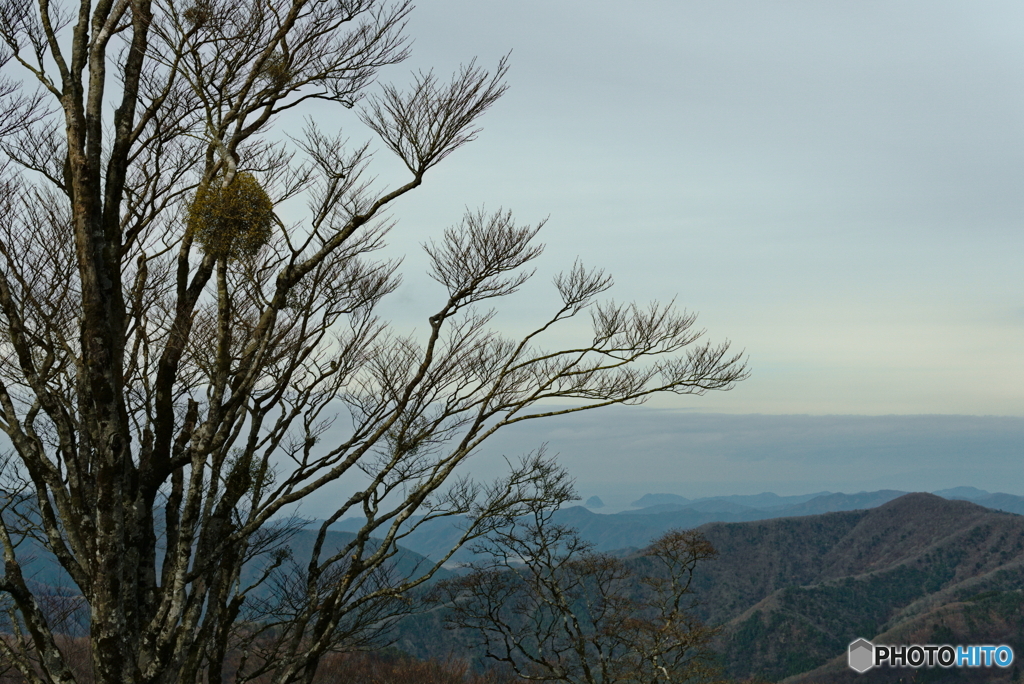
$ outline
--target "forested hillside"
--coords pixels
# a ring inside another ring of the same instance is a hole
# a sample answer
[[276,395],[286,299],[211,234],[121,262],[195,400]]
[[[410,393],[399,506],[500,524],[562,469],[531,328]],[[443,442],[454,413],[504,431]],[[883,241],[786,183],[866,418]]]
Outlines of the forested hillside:
[[[846,646],[859,636],[882,643],[1005,643],[1024,654],[1024,517],[927,494],[907,494],[874,509],[738,523],[711,523],[701,528],[720,555],[700,568],[693,583],[699,617],[723,629],[717,643],[728,676],[739,679],[758,678],[773,682],[794,676],[793,683],[854,681],[895,682],[914,674],[881,668],[860,677],[846,667]],[[473,636],[442,631],[443,610],[410,619],[398,634],[398,647],[421,657],[468,651]],[[947,681],[1000,681],[992,677],[1013,677],[1013,671],[937,671],[921,672],[916,680]]]

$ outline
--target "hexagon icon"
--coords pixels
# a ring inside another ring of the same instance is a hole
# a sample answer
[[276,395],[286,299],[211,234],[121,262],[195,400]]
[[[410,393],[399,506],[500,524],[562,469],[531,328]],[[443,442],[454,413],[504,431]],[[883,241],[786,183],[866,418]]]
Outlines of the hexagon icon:
[[862,673],[873,667],[873,655],[874,647],[872,643],[860,637],[849,645],[848,656],[848,661],[849,667],[861,674]]

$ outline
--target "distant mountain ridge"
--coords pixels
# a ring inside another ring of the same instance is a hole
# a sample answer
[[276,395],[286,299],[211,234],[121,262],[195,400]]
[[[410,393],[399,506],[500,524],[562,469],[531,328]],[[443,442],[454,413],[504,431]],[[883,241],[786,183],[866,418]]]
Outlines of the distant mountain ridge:
[[[555,518],[558,523],[577,528],[582,538],[593,544],[598,551],[617,551],[641,548],[670,529],[691,528],[714,522],[744,522],[874,508],[907,494],[896,489],[850,494],[828,492],[788,497],[767,493],[691,500],[672,494],[649,494],[633,503],[652,503],[647,507],[610,514],[599,513],[582,506],[575,506],[558,511]],[[403,539],[403,546],[428,558],[437,558],[448,551],[459,537],[466,522],[464,518],[455,517],[429,521]],[[1007,494],[994,494],[978,489],[962,487],[937,493],[949,493],[948,499],[970,500],[985,507],[1024,515],[1024,497]],[[348,518],[336,523],[331,529],[354,532],[362,525],[362,518]],[[473,558],[469,549],[462,549],[453,556],[452,562],[464,562]]]
[[951,489],[937,491],[933,493],[949,500],[966,500],[988,508],[1024,515],[1024,497],[1005,493],[992,493],[971,487],[958,487]]
[[[852,495],[824,491],[811,494],[788,496],[780,496],[770,492],[753,495],[737,495],[710,497],[691,499],[671,493],[649,493],[630,504],[633,514],[647,512],[651,513],[688,508],[705,511],[727,511],[736,510],[736,505],[761,510],[772,510],[804,503],[814,499],[835,495],[840,497],[876,494],[873,492],[863,492]],[[936,495],[949,500],[966,500],[986,507],[1024,515],[1024,497],[1005,493],[993,493],[973,487],[961,486],[932,492]],[[899,490],[898,494],[908,493]],[[883,492],[897,490],[879,490]],[[808,510],[816,508],[812,505]]]
[[646,494],[629,505],[633,508],[643,508],[663,504],[707,504],[718,501],[727,502],[751,508],[764,509],[801,503],[820,496],[832,494],[832,492],[823,491],[811,494],[791,496],[780,496],[771,492],[766,492],[755,495],[735,495],[712,497],[704,497],[692,500],[675,494]]

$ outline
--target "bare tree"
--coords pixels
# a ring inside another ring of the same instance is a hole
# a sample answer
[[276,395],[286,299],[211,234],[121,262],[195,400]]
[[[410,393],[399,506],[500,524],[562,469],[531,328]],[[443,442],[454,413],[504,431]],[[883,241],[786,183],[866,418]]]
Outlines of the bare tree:
[[[2,472],[0,604],[9,608],[18,634],[0,640],[0,656],[30,682],[76,682],[55,623],[24,567],[31,542],[46,545],[88,608],[89,679],[98,683],[236,681],[311,682],[321,656],[376,624],[373,617],[431,574],[384,580],[399,543],[417,524],[444,516],[469,516],[461,543],[480,536],[546,492],[550,460],[528,456],[501,481],[483,485],[457,476],[455,471],[496,430],[511,423],[619,403],[637,403],[657,392],[689,394],[730,387],[745,376],[744,363],[724,345],[702,343],[692,315],[666,307],[594,303],[612,280],[578,265],[554,280],[558,296],[551,316],[518,340],[491,329],[487,301],[512,294],[529,278],[538,226],[518,226],[508,213],[472,212],[428,246],[432,277],[447,289],[421,337],[400,335],[376,315],[376,305],[398,285],[397,262],[374,259],[392,225],[383,212],[422,182],[428,170],[478,134],[478,118],[504,93],[505,64],[489,72],[471,62],[448,80],[420,72],[407,90],[389,86],[368,94],[379,69],[405,59],[407,2],[375,0],[1,0],[0,97],[9,113],[0,126],[0,326],[0,426],[12,444]],[[296,140],[269,138],[275,118],[314,102],[359,110],[361,119],[406,166],[408,178],[381,188],[368,175],[369,143],[351,145],[311,123]],[[365,484],[339,498],[336,510],[320,527],[311,557],[296,561],[300,579],[272,606],[256,594],[291,562],[281,546],[296,527],[278,521],[299,501],[348,474],[362,472]],[[547,350],[542,339],[553,326],[590,311],[593,338],[569,350]],[[328,547],[328,526],[354,513],[365,517],[366,525],[341,548]],[[227,651],[238,646],[250,663],[226,673]],[[305,219],[285,222],[293,206],[305,200]],[[543,408],[550,399],[573,399],[573,408]]]
[[571,528],[553,522],[559,499],[531,503],[529,513],[474,544],[474,550],[485,559],[471,564],[469,574],[441,582],[432,592],[432,599],[446,608],[446,627],[465,630],[489,659],[505,664],[524,680],[562,682],[569,684],[646,684],[720,681],[711,642],[718,630],[705,626],[694,614],[690,586],[697,564],[715,558],[715,550],[699,531],[669,531],[634,558],[598,553]]

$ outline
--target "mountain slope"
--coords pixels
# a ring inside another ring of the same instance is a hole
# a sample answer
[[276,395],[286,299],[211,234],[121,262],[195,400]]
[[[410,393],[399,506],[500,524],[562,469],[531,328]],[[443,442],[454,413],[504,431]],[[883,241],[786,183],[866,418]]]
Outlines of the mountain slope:
[[721,642],[730,676],[759,676],[774,680],[812,670],[844,654],[848,644],[858,637],[872,638],[982,591],[1012,591],[1024,582],[1024,517],[986,509],[964,501],[950,501],[928,494],[908,494],[875,509],[739,524],[710,524],[702,529],[719,551],[719,560],[707,565],[695,585],[705,620],[725,626]]
[[[881,505],[904,494],[898,491],[884,490],[854,494],[828,493],[807,497],[779,497],[767,494],[739,497],[724,497],[685,504],[666,502],[656,503],[647,508],[612,514],[597,513],[582,506],[565,508],[556,513],[555,522],[576,528],[583,539],[593,544],[597,551],[617,551],[627,548],[641,548],[671,529],[689,529],[713,522],[741,522],[869,508]],[[466,522],[461,516],[427,521],[401,541],[404,546],[428,558],[440,558],[458,539]],[[348,518],[335,524],[331,529],[353,532],[359,530],[364,520],[360,518]],[[781,500],[799,500],[799,502],[766,508],[756,508],[743,504],[743,500],[771,504]],[[456,562],[471,560],[472,555],[468,549],[462,549],[452,559]]]

